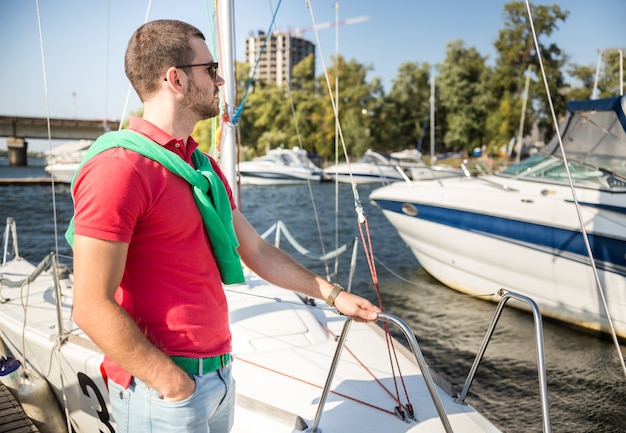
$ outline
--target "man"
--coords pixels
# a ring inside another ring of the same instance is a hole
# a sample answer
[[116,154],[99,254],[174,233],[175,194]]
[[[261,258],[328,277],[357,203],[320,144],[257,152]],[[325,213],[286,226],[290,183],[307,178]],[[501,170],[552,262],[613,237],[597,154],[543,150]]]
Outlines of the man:
[[[73,183],[75,205],[74,230],[74,320],[104,352],[112,406],[118,432],[228,432],[233,424],[234,384],[231,375],[231,341],[226,300],[221,281],[239,281],[241,269],[237,255],[214,240],[214,230],[225,234],[247,266],[269,282],[328,302],[344,314],[361,321],[376,321],[378,309],[365,299],[344,291],[302,267],[287,255],[262,239],[237,209],[221,172],[213,160],[209,161],[211,196],[226,196],[227,209],[215,202],[209,206],[213,216],[208,230],[203,206],[198,203],[197,189],[166,165],[164,159],[196,168],[197,144],[190,135],[197,121],[217,115],[219,111],[218,87],[224,85],[201,31],[180,21],[160,20],[142,25],[131,37],[125,56],[125,72],[144,105],[143,118],[132,117],[124,140],[133,142],[135,148],[165,150],[166,157],[149,158],[125,145],[103,150],[84,162]],[[121,133],[110,133],[103,136],[115,140]],[[235,268],[222,265],[233,260],[237,259]]]

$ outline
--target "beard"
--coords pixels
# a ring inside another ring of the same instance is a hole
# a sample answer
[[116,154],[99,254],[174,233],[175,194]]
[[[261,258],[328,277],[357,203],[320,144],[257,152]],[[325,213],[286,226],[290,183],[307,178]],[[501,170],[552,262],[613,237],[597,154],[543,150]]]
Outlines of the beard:
[[211,118],[216,116],[220,113],[219,104],[215,102],[215,99],[212,93],[210,97],[208,97],[209,91],[202,89],[196,85],[194,80],[189,80],[189,86],[182,103],[191,111],[200,116],[200,120]]

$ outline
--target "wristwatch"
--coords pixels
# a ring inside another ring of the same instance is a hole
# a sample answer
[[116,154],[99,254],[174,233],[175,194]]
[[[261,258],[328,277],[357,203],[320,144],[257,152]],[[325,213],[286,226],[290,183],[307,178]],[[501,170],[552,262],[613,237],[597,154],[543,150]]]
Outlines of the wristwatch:
[[340,292],[344,291],[344,288],[340,285],[335,283],[333,286],[333,289],[325,301],[328,306],[332,307],[334,306],[334,302],[336,298]]

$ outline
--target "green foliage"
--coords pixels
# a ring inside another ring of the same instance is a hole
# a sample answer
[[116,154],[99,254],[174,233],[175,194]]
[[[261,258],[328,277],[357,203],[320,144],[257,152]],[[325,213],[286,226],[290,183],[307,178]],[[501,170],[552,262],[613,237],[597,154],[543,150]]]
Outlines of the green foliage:
[[620,83],[620,61],[623,62],[624,51],[622,50],[620,59],[620,50],[612,49],[614,50],[604,50],[599,53],[598,64],[594,66],[581,66],[571,63],[568,67],[568,73],[579,81],[580,86],[571,88],[567,94],[569,99],[587,99],[593,97],[593,89],[596,88],[598,93],[597,97],[603,98],[620,95],[625,83]]
[[472,148],[481,146],[484,140],[487,106],[493,105],[485,89],[485,83],[488,72],[485,58],[480,55],[475,48],[466,48],[461,40],[452,42],[448,43],[444,62],[439,67],[439,77],[438,81],[439,95],[438,100],[444,111],[446,129],[444,140],[449,149],[456,151],[467,151],[469,154]]
[[[548,135],[552,135],[553,129],[550,121],[550,105],[541,76],[539,75],[540,69],[525,2],[515,1],[504,5],[504,28],[500,30],[498,38],[494,45],[498,53],[495,67],[491,76],[490,88],[497,100],[502,101],[512,98],[522,100],[527,70],[531,72],[531,78],[528,107],[532,110],[526,113],[525,129],[536,120],[545,129]],[[558,27],[559,21],[565,21],[570,13],[557,6],[531,5],[533,22],[553,105],[557,113],[564,113],[566,102],[565,96],[560,92],[566,85],[562,70],[568,58],[556,44],[544,42]],[[488,130],[489,141],[508,139],[518,134],[520,111],[510,110],[509,119],[504,119],[500,127],[506,126],[506,130]]]
[[429,102],[430,92],[431,66],[427,63],[420,65],[416,62],[406,62],[399,67],[398,75],[389,94],[385,96],[377,114],[382,119],[388,123],[385,127],[377,127],[377,141],[382,145],[382,150],[391,151],[406,148],[416,148],[422,136],[426,137],[423,145],[429,145],[430,138],[425,136],[428,123],[424,124],[424,120],[428,120],[430,106]]

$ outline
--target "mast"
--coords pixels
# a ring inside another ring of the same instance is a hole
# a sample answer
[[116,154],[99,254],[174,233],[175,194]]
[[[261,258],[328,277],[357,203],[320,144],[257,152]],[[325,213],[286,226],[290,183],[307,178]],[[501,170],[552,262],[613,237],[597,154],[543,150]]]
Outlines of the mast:
[[220,165],[233,192],[235,203],[239,202],[239,192],[237,187],[236,158],[236,126],[232,122],[236,105],[236,86],[235,61],[235,39],[234,16],[234,0],[218,0],[217,16],[219,37],[220,65],[221,74],[225,81],[222,91],[225,107],[226,122],[222,122],[220,160]]
[[430,101],[430,164],[431,166],[435,164],[435,77],[433,73],[431,78]]

